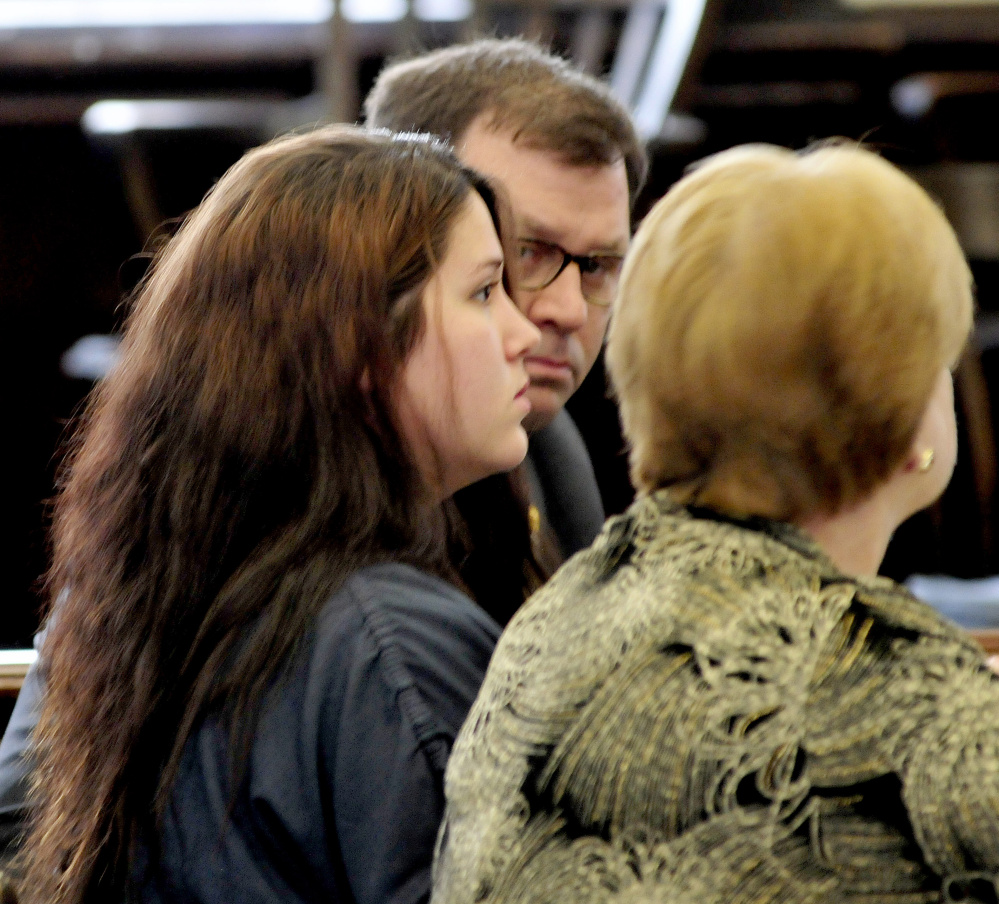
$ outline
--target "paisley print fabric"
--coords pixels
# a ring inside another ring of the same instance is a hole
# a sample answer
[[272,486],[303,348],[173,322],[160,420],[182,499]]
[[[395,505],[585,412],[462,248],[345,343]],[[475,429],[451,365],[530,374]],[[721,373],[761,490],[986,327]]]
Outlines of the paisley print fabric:
[[501,638],[479,696],[454,747],[446,778],[447,810],[440,837],[432,900],[438,904],[530,902],[682,902],[739,904],[852,901],[876,902],[995,901],[999,859],[999,684],[974,641],[899,586],[885,579],[856,580],[843,575],[805,535],[789,525],[759,520],[739,521],[680,507],[664,491],[638,500],[627,513],[609,522],[595,544],[569,561],[519,612]]

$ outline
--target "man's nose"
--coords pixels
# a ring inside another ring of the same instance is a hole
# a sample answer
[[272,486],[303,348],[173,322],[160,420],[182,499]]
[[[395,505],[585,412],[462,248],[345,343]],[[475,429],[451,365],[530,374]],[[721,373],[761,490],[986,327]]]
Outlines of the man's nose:
[[573,262],[550,284],[542,289],[523,293],[526,301],[522,308],[530,320],[540,328],[551,326],[562,333],[571,333],[581,328],[586,324],[589,314],[588,310],[589,306],[583,295],[581,285],[581,276],[578,264]]

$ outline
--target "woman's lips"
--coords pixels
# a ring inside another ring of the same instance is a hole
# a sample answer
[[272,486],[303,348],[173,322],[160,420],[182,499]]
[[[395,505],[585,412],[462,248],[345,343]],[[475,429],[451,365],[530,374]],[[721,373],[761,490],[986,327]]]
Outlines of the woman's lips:
[[530,386],[529,380],[517,393],[514,398],[515,402],[519,403],[525,414],[529,413],[532,408],[532,403],[527,395],[527,391]]

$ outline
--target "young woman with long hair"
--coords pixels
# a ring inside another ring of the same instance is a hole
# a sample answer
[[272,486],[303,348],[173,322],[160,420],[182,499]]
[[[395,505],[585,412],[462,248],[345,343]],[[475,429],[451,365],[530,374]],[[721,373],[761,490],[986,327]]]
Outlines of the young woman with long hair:
[[523,358],[538,336],[504,293],[497,214],[489,188],[434,141],[334,126],[279,140],[249,153],[226,174],[161,253],[138,291],[124,334],[121,361],[91,398],[67,465],[54,513],[53,597],[62,594],[44,644],[49,686],[36,738],[38,815],[25,847],[22,899],[28,902],[406,900],[426,884],[435,827],[406,817],[433,808],[444,760],[498,632],[490,618],[464,595],[445,501],[460,486],[519,464],[526,450]]

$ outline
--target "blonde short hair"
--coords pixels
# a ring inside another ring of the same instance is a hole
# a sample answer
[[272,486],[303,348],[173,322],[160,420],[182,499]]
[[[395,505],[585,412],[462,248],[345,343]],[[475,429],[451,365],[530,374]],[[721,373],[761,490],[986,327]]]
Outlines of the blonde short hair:
[[763,144],[733,148],[705,160],[656,204],[639,229],[627,261],[609,337],[607,359],[631,450],[631,478],[642,492],[670,485],[682,501],[732,512],[785,519],[818,512],[832,512],[864,497],[899,465],[907,453],[941,367],[955,365],[972,325],[971,275],[953,232],[935,203],[910,178],[873,153],[855,146],[826,144],[799,154]]

